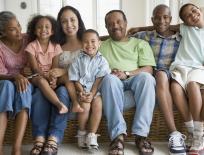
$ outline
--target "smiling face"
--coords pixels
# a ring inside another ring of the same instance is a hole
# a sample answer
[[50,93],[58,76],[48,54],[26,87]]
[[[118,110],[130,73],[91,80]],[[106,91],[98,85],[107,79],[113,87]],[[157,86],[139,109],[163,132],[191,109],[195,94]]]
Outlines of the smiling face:
[[16,18],[12,18],[6,25],[3,33],[3,37],[5,37],[10,40],[13,41],[17,41],[22,39],[21,27],[17,19]]
[[95,33],[91,32],[87,32],[83,35],[82,42],[82,47],[84,52],[88,55],[92,57],[95,56],[98,50],[100,45],[100,41],[99,38]]
[[51,22],[46,18],[41,18],[37,23],[35,29],[35,34],[39,40],[49,40],[52,35],[53,35],[52,26]]
[[154,10],[154,11],[152,19],[152,22],[155,28],[155,29],[157,32],[158,33],[164,36],[169,33],[169,29],[172,17],[171,17],[169,8],[162,6],[159,7]]
[[67,36],[70,36],[77,35],[78,30],[79,28],[79,24],[78,19],[75,13],[70,10],[65,10],[62,14],[61,18],[60,19],[63,31]]
[[200,9],[197,7],[193,5],[190,4],[188,5],[183,8],[181,13],[180,14],[181,17],[185,24],[189,26],[204,27],[202,26],[203,24],[203,15]]
[[127,21],[125,21],[123,15],[119,12],[113,12],[109,14],[108,14],[106,18],[106,27],[111,38],[116,41],[121,41],[125,38],[127,25]]

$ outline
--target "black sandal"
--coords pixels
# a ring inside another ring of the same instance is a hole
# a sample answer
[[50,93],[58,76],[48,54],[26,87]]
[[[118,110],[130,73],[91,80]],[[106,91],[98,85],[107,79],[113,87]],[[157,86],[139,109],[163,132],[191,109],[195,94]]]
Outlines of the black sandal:
[[34,144],[34,145],[30,152],[30,155],[40,155],[42,151],[44,146],[44,142],[36,141]]
[[[147,141],[147,138],[145,137],[140,136],[136,136],[135,141],[136,147],[137,147],[139,151],[139,155],[152,155],[154,151],[154,149],[151,143],[152,142]],[[146,150],[150,150],[150,152],[148,151]]]
[[46,143],[42,152],[41,155],[57,155],[58,150],[58,146],[56,141],[54,140],[48,140]]
[[124,155],[124,140],[120,139],[121,138],[117,138],[111,142],[109,150],[109,155]]

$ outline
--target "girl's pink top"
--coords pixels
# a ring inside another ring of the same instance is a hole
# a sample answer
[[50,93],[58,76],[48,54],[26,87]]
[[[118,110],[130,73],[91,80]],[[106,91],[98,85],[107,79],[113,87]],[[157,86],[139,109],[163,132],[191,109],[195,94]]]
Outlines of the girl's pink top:
[[52,63],[52,58],[56,56],[62,52],[61,46],[58,44],[54,44],[50,42],[49,43],[46,53],[45,51],[44,53],[39,42],[37,41],[39,40],[36,40],[32,42],[28,44],[28,45],[25,50],[26,51],[31,54],[35,57],[39,67],[43,72],[47,72],[51,69]]

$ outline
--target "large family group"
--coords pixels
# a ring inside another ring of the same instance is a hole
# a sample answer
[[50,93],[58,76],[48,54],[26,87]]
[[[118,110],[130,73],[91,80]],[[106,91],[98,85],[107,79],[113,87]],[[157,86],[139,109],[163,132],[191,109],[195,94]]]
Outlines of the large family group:
[[[29,21],[26,34],[21,33],[21,27],[16,17],[12,12],[6,11],[0,12],[0,155],[3,155],[3,144],[8,118],[15,118],[15,131],[12,149],[12,155],[21,155],[21,146],[28,119],[32,120],[32,135],[35,142],[29,155],[57,155],[59,145],[62,141],[69,116],[72,112],[77,113],[78,127],[77,137],[79,148],[92,151],[98,150],[97,131],[102,115],[106,118],[109,137],[111,141],[108,152],[109,155],[124,155],[124,140],[127,128],[123,115],[125,110],[135,107],[135,112],[132,127],[132,134],[135,138],[135,143],[140,155],[150,155],[154,154],[154,148],[147,139],[150,130],[156,99],[159,104],[169,130],[169,155],[197,155],[204,154],[203,123],[204,117],[204,45],[204,21],[202,12],[196,5],[188,3],[180,7],[179,16],[184,23],[177,25],[170,25],[172,17],[169,7],[162,4],[155,7],[151,19],[154,26],[131,28],[127,33],[127,18],[122,10],[111,10],[105,16],[105,25],[109,35],[106,40],[101,42],[98,32],[92,29],[86,29],[78,10],[71,6],[64,6],[59,12],[56,20],[50,16],[36,15]],[[188,135],[185,135],[176,130],[173,113],[173,102],[182,116]]]

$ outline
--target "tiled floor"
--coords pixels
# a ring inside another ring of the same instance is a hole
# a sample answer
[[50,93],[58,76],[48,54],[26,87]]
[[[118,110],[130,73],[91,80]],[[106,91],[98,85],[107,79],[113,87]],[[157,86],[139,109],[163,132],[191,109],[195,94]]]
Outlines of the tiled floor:
[[[62,144],[59,148],[58,155],[86,155],[90,154],[89,152],[81,150],[77,148],[76,144]],[[154,155],[168,155],[168,152],[167,143],[153,143],[155,150]],[[135,148],[135,147],[134,143],[126,143],[125,146],[125,155],[138,155],[138,151]],[[100,149],[99,151],[94,153],[96,155],[107,155],[108,145],[108,143],[102,143],[104,144],[100,144]],[[32,145],[24,145],[23,148],[23,154],[21,155],[29,155],[29,152],[32,147]],[[11,149],[11,147],[9,146],[5,146],[5,155],[10,155]]]

